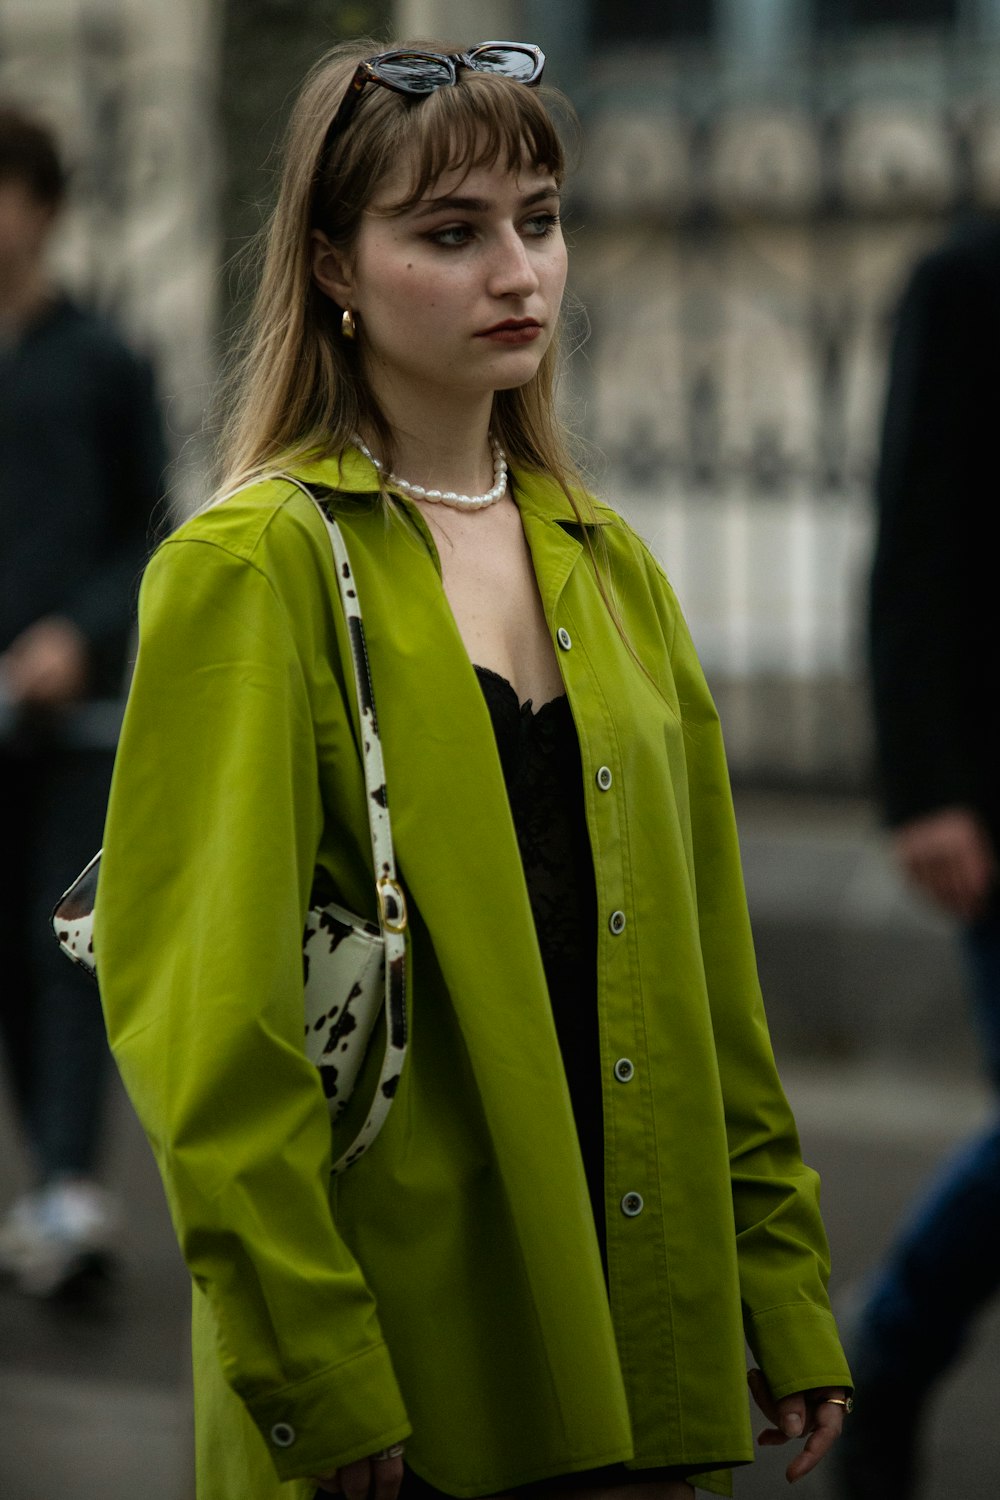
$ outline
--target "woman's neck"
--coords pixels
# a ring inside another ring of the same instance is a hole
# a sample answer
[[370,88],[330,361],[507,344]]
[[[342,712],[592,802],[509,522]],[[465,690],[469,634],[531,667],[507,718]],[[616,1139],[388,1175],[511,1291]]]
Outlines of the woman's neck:
[[[494,455],[490,441],[490,420],[492,413],[492,395],[472,406],[466,402],[460,409],[429,401],[422,410],[393,411],[391,403],[382,401],[393,434],[392,473],[415,485],[467,494],[479,494],[488,491],[494,483]],[[377,458],[384,459],[374,435],[362,434]]]

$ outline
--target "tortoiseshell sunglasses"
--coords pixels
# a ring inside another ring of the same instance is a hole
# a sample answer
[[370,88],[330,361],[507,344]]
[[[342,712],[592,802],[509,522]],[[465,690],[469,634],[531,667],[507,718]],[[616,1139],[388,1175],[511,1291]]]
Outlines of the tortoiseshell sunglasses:
[[467,51],[448,55],[416,50],[392,50],[361,61],[327,132],[324,149],[348,123],[366,86],[370,83],[379,84],[401,94],[417,98],[424,97],[439,88],[457,83],[459,70],[464,68],[498,74],[530,86],[540,83],[546,60],[540,48],[532,44],[490,40]]

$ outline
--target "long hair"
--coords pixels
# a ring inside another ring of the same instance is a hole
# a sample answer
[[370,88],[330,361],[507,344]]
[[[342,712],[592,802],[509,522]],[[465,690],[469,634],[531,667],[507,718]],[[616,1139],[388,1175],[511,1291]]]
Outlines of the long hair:
[[[498,75],[461,70],[458,81],[416,101],[374,84],[365,89],[347,128],[329,141],[329,126],[360,60],[381,50],[376,42],[361,40],[335,47],[310,71],[288,125],[279,197],[265,235],[262,275],[243,344],[227,380],[229,414],[221,435],[222,494],[237,488],[275,465],[302,457],[340,454],[359,430],[374,437],[388,470],[393,466],[393,434],[367,380],[357,346],[340,335],[341,310],[312,281],[311,230],[321,229],[335,246],[350,255],[363,214],[383,179],[403,161],[414,164],[409,191],[389,212],[402,212],[414,204],[443,172],[501,164],[514,171],[526,160],[562,181],[565,173],[564,149],[539,91]],[[559,358],[559,327],[534,376],[524,386],[495,393],[491,427],[511,462],[547,472],[561,486],[579,515],[581,482],[553,404]],[[400,44],[447,52],[441,43]]]

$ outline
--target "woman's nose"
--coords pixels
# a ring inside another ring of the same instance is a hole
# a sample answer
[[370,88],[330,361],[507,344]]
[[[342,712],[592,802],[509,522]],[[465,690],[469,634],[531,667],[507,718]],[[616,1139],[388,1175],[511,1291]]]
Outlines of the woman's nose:
[[508,234],[504,235],[498,244],[491,272],[491,292],[495,295],[518,295],[524,297],[529,295],[538,288],[539,278],[523,239],[513,230]]

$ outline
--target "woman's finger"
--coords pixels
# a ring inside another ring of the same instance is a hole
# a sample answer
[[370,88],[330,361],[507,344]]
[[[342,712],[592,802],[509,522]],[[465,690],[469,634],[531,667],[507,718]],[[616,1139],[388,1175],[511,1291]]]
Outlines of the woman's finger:
[[372,1482],[372,1461],[367,1457],[341,1467],[338,1471],[340,1489],[346,1500],[367,1500]]
[[807,1429],[807,1413],[806,1400],[803,1393],[796,1393],[783,1398],[777,1402],[777,1415],[776,1426],[787,1439],[799,1438]]
[[339,1494],[346,1500],[383,1500],[396,1500],[402,1483],[404,1472],[404,1461],[400,1453],[390,1458],[364,1458],[344,1466],[331,1475],[315,1476],[309,1481],[322,1493]]
[[843,1407],[822,1401],[815,1409],[813,1417],[814,1424],[804,1447],[789,1464],[785,1474],[790,1482],[794,1482],[810,1472],[830,1450],[842,1431],[843,1421]]
[[771,1393],[770,1388],[761,1370],[757,1368],[753,1368],[748,1371],[747,1378],[749,1387],[754,1400],[760,1410],[768,1420],[777,1425],[778,1419],[777,1405]]
[[404,1472],[404,1459],[400,1456],[384,1460],[374,1460],[371,1465],[373,1476],[373,1500],[395,1500],[400,1490]]

